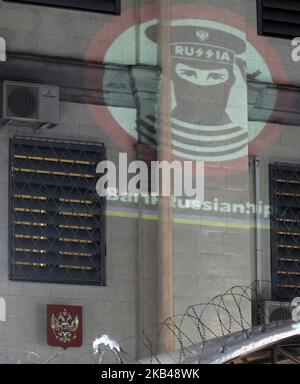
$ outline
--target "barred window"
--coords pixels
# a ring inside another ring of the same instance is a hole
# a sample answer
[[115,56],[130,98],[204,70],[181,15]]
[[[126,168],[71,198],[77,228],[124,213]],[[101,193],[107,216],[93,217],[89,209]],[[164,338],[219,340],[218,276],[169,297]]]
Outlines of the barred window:
[[272,265],[272,283],[273,299],[278,300],[282,299],[289,300],[300,295],[300,165],[295,165],[276,163],[270,166],[270,197],[272,209],[271,222],[271,243]]
[[259,35],[263,35],[289,39],[300,36],[300,4],[299,0],[257,0],[258,30]]
[[101,12],[115,14],[120,14],[120,10],[121,6],[120,4],[120,0],[5,0],[3,1],[36,5],[51,6],[63,8],[96,12]]
[[18,136],[10,140],[10,204],[9,208],[10,220],[9,240],[10,256],[10,279],[14,280],[97,285],[105,285],[105,199],[97,197],[96,188],[97,177],[96,172],[97,163],[105,159],[105,147],[101,144],[82,142],[27,138]]

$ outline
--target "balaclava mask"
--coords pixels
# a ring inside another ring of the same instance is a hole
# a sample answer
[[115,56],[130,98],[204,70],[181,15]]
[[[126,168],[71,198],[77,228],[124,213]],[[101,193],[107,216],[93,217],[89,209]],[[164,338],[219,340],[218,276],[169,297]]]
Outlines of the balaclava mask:
[[172,65],[172,74],[174,94],[176,102],[176,107],[173,111],[172,116],[179,120],[202,125],[222,125],[231,121],[226,113],[226,108],[231,90],[235,80],[232,66],[228,65],[220,65],[212,63],[207,63],[191,60],[181,60],[174,58]]

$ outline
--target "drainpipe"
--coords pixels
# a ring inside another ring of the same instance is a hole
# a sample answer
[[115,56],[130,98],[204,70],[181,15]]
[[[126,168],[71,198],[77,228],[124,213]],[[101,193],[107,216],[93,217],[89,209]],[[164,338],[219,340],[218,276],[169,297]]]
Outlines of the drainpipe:
[[256,278],[258,282],[258,286],[261,293],[263,276],[262,275],[262,242],[261,225],[260,210],[261,190],[260,192],[261,184],[261,161],[259,157],[255,157],[254,161],[255,183],[255,200],[256,210],[255,217],[256,243],[255,247],[256,261]]
[[[136,290],[136,337],[137,341],[136,348],[136,356],[140,359],[143,355],[142,335],[144,327],[145,322],[144,313],[144,299],[145,295],[144,276],[144,241],[143,218],[143,208],[140,196],[138,203],[138,208],[139,216],[137,225],[138,225],[137,232],[138,240],[137,238],[138,256],[136,262],[137,275]],[[135,21],[136,25],[135,29],[136,47],[136,64],[139,65],[140,63],[140,25],[141,21],[140,17],[141,7],[140,0],[134,0],[135,16]],[[138,98],[136,98],[137,114],[137,125],[139,125],[140,124],[138,116],[140,108]],[[138,143],[141,143],[140,130],[138,126],[137,126],[138,137]],[[137,155],[137,160],[141,160],[138,157]]]
[[[165,0],[163,1],[157,1],[159,16],[160,29],[159,44],[160,63],[162,70],[162,74],[161,93],[158,138],[159,145],[158,152],[158,160],[172,162],[171,112],[171,30],[171,0]],[[173,228],[172,205],[172,196],[161,196],[159,200],[159,224],[158,228],[159,248],[158,262],[159,300],[159,322],[162,323],[169,317],[174,316],[174,282],[173,259]],[[172,352],[175,348],[174,335],[164,325],[160,335],[160,344],[163,348],[165,352]]]

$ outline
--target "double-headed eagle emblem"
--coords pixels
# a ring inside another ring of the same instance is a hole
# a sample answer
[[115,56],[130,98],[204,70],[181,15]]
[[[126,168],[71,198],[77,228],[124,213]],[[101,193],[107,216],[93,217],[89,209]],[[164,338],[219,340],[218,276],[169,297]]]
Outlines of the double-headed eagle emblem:
[[210,37],[210,33],[208,31],[204,30],[198,30],[197,32],[196,30],[196,35],[199,39],[199,40],[203,42],[207,41]]
[[79,322],[80,322],[78,314],[72,314],[65,309],[57,314],[52,313],[51,318],[51,327],[56,339],[65,344],[69,343],[77,338],[76,332],[79,327]]

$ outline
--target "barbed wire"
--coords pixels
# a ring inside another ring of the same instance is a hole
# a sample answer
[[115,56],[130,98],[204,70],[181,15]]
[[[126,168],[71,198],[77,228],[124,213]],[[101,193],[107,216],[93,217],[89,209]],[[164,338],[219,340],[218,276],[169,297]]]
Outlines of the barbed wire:
[[[119,344],[113,339],[105,336],[106,343],[100,341],[91,349],[84,351],[81,356],[77,359],[76,363],[92,363],[99,364],[108,363],[121,364],[128,363],[132,364],[138,362],[133,351],[129,352],[127,344],[136,345],[140,355],[144,356],[149,363],[160,364],[167,361],[175,363],[180,363],[195,353],[195,346],[200,350],[204,351],[206,347],[213,340],[220,352],[225,349],[228,342],[228,336],[241,331],[246,338],[251,337],[251,330],[253,325],[259,325],[265,327],[268,321],[267,316],[265,302],[271,299],[271,283],[267,281],[256,281],[248,286],[239,285],[232,287],[222,294],[217,295],[207,302],[195,304],[188,307],[183,314],[178,314],[168,318],[162,324],[155,324],[146,328],[140,337],[134,337],[123,339]],[[24,364],[48,364],[60,362],[67,355],[68,350],[55,353],[44,361],[38,353],[27,351],[21,351],[21,356],[16,361],[0,351],[0,362]],[[163,332],[165,336],[169,334],[175,341],[176,353],[166,351],[160,340]],[[286,321],[286,316],[280,317],[280,311],[276,321]]]
[[[220,351],[224,350],[229,339],[225,337],[239,331],[243,333],[246,338],[251,337],[251,330],[253,325],[260,325],[263,327],[268,323],[265,302],[271,299],[271,281],[256,281],[248,286],[241,285],[232,287],[222,294],[217,295],[207,302],[196,304],[189,306],[183,314],[170,317],[160,324],[156,339],[148,334],[149,328],[143,332],[143,344],[146,350],[150,355],[150,362],[157,363],[161,363],[159,355],[164,354],[163,360],[166,361],[166,354],[170,360],[179,363],[191,356],[195,353],[194,348],[196,346],[204,350],[207,343],[213,340],[217,344]],[[168,332],[174,337],[178,354],[168,353],[160,343],[160,334],[163,332],[165,336]],[[285,316],[279,317],[276,320],[281,322],[287,320]]]

